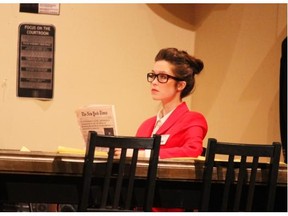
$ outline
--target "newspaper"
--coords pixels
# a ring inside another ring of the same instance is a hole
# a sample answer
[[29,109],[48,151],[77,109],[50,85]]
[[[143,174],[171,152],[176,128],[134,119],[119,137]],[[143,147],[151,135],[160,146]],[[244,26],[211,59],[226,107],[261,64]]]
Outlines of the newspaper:
[[[106,135],[116,135],[118,134],[116,121],[115,106],[113,105],[90,105],[88,106],[84,106],[77,109],[76,112],[78,123],[83,136],[85,142],[87,147],[88,136],[88,132],[91,131],[95,131],[99,134]],[[108,150],[105,148],[98,148],[98,150],[104,151]]]

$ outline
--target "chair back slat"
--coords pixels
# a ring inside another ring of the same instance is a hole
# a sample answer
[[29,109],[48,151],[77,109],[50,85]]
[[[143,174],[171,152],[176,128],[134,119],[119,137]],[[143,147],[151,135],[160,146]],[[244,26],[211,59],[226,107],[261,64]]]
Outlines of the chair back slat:
[[234,180],[234,162],[233,164],[234,159],[234,155],[229,155],[227,171],[226,172],[226,176],[223,195],[222,207],[222,211],[226,211],[228,207],[229,194],[230,190],[230,186]]
[[247,157],[242,155],[240,165],[238,178],[237,183],[236,192],[235,197],[233,210],[235,211],[239,211],[240,204],[242,192],[243,186],[246,176],[246,161]]
[[252,209],[253,200],[255,188],[256,178],[257,171],[259,158],[260,157],[256,156],[253,159],[253,161],[251,171],[250,178],[249,183],[250,181],[249,187],[247,199],[246,206],[246,211],[251,211]]
[[[281,143],[274,142],[272,144],[259,144],[237,143],[219,142],[215,139],[209,137],[206,151],[205,164],[203,176],[203,187],[202,194],[201,211],[216,211],[215,208],[210,210],[210,204],[213,202],[211,194],[212,186],[211,188],[211,183],[213,175],[213,167],[219,168],[220,167],[226,167],[226,171],[223,194],[217,194],[218,198],[222,200],[220,211],[257,211],[257,206],[254,205],[255,189],[257,186],[257,169],[263,170],[268,169],[268,175],[267,182],[264,182],[265,186],[264,188],[267,189],[267,202],[265,205],[267,211],[273,211],[275,198],[275,193],[277,181],[281,147]],[[216,161],[215,159],[218,154],[228,156],[228,161]],[[260,158],[268,158],[268,164],[259,163]],[[237,159],[240,157],[240,161]]]
[[126,149],[122,149],[120,157],[119,166],[118,174],[116,184],[115,190],[114,201],[112,207],[112,209],[116,209],[119,205],[120,198],[122,186],[123,179],[124,173],[125,164],[127,149],[125,148]]
[[127,190],[127,195],[125,205],[125,209],[130,209],[132,196],[134,186],[135,176],[137,164],[138,152],[140,151],[137,149],[136,148],[133,152],[131,163],[131,165],[129,173],[129,180]]
[[[112,169],[113,165],[114,151],[115,150],[114,148],[110,148],[108,154],[107,164],[105,176],[104,178],[104,182],[103,189],[101,197],[102,197],[101,202],[100,208],[104,208],[107,204],[108,196],[109,192],[109,188],[111,177]],[[89,177],[92,178],[92,175]],[[86,184],[85,187],[87,187]],[[95,152],[95,149],[94,150]],[[91,183],[90,184],[91,186]]]

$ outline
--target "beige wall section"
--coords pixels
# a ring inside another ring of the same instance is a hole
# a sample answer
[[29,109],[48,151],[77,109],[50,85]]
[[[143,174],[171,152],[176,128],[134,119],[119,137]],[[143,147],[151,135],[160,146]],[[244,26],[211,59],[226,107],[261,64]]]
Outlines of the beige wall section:
[[[145,4],[122,4],[118,5],[110,4],[61,4],[60,16],[19,13],[19,4],[0,4],[0,19],[1,33],[0,42],[1,46],[0,53],[1,64],[0,75],[0,148],[19,149],[24,146],[34,150],[56,151],[58,145],[73,147],[83,147],[84,143],[78,127],[74,111],[80,106],[91,104],[115,104],[118,124],[118,133],[122,135],[134,135],[139,124],[145,119],[158,112],[158,103],[152,100],[150,96],[149,85],[146,81],[146,73],[150,71],[154,62],[154,57],[160,48],[171,46],[186,49],[190,52],[194,52],[195,33],[168,22],[156,14]],[[18,26],[22,22],[45,24],[53,24],[56,29],[55,75],[54,98],[50,101],[45,101],[16,97],[16,81]]]
[[283,4],[231,4],[229,5],[213,5],[204,7],[199,6],[198,11],[195,11],[195,15],[200,14],[205,15],[205,19],[200,20],[196,25],[195,55],[201,56],[205,62],[205,72],[199,76],[197,88],[193,97],[192,107],[196,107],[204,113],[209,122],[209,131],[207,137],[214,137],[224,141],[264,143],[272,143],[272,141],[280,141],[279,112],[279,80],[281,49],[281,44],[283,40],[287,35],[287,5]]
[[[209,130],[204,142],[205,147],[208,137],[215,137],[222,141],[269,143],[273,141],[280,141],[278,104],[279,90],[278,85],[281,42],[287,34],[287,4],[227,4],[153,5],[139,4],[105,5],[61,4],[61,12],[59,16],[54,16],[19,13],[18,4],[0,6],[1,38],[0,60],[2,59],[0,73],[1,90],[0,99],[0,131],[0,148],[19,148],[24,145],[34,150],[45,150],[54,151],[59,144],[74,147],[83,147],[83,142],[75,117],[74,110],[81,105],[97,103],[108,103],[115,104],[120,135],[133,135],[141,122],[158,111],[158,103],[151,100],[148,85],[145,80],[145,73],[151,69],[154,57],[158,50],[164,47],[173,46],[184,49],[202,59],[205,64],[205,70],[197,77],[195,93],[187,99],[191,109],[202,112],[206,116],[209,126]],[[52,101],[45,102],[33,99],[16,98],[16,72],[18,25],[23,22],[27,22],[56,25],[55,94]]]
[[[267,4],[260,4],[238,5],[230,4],[232,5],[211,6],[213,11],[203,8],[199,8],[199,12],[206,13],[207,17],[203,20],[199,21],[196,31],[195,54],[201,56],[206,63],[205,72],[199,77],[197,89],[193,98],[192,107],[197,107],[204,113],[209,122],[209,131],[206,138],[210,137],[214,137],[222,141],[227,141],[261,143],[271,143],[274,141],[280,141],[279,110],[279,80],[281,49],[281,44],[283,40],[287,35],[287,5]],[[280,159],[283,160],[283,154]]]

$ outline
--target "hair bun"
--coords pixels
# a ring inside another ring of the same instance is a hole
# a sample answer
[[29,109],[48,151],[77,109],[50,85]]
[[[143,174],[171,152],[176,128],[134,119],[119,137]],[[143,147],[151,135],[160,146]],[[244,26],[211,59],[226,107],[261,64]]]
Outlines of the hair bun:
[[193,62],[193,67],[192,65],[194,74],[198,74],[202,71],[204,67],[204,62],[203,64],[202,60],[198,59],[195,58]]

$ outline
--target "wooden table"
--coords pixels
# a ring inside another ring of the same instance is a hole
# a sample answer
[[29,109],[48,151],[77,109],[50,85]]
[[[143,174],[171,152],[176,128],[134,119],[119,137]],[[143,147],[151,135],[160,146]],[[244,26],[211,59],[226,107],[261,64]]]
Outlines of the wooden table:
[[[0,150],[0,202],[10,202],[61,203],[67,203],[76,204],[78,200],[78,193],[79,185],[83,164],[83,155],[75,154],[63,154],[44,152],[23,152],[11,150]],[[204,161],[201,159],[185,158],[187,159],[167,159],[159,161],[155,199],[155,206],[170,207],[179,207],[187,209],[197,208],[199,201]],[[276,195],[275,211],[287,211],[287,164],[280,164]],[[140,177],[147,169],[147,161],[144,159],[137,164],[137,175]],[[213,176],[215,183],[221,184],[224,179],[223,170],[215,170]],[[266,178],[265,170],[260,169],[257,175],[257,181],[260,185]],[[103,161],[103,156],[97,156],[94,162],[99,162]]]

